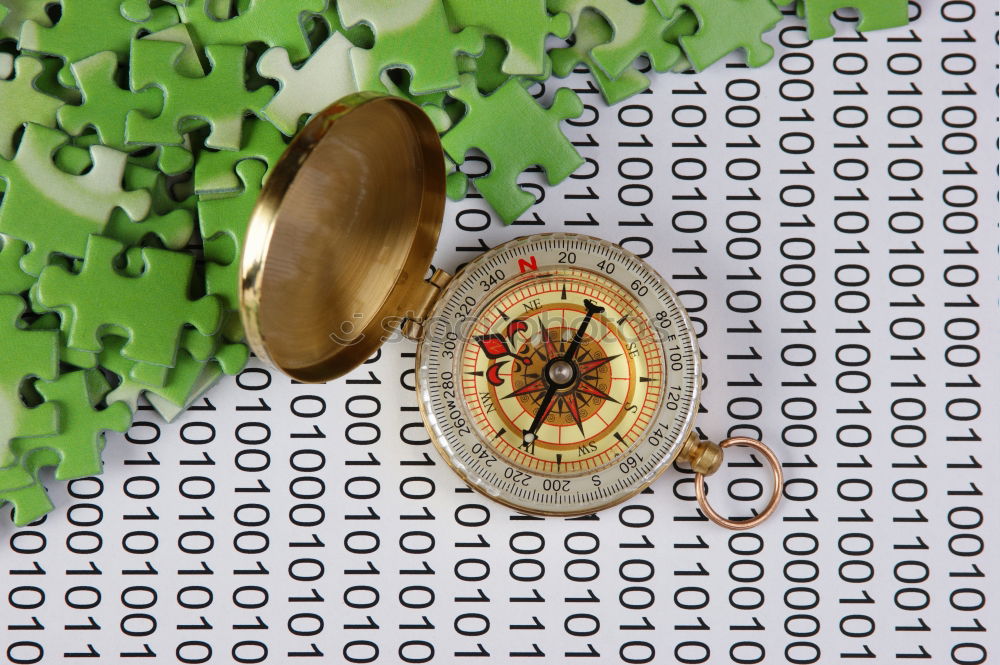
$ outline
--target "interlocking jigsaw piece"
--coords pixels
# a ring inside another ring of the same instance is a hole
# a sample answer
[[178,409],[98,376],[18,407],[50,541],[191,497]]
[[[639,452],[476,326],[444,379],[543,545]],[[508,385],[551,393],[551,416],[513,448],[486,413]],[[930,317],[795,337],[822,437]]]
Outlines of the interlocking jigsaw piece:
[[48,436],[58,433],[58,408],[51,404],[43,404],[30,408],[26,406],[22,394],[22,385],[29,379],[36,378],[48,381],[55,380],[58,375],[58,357],[59,337],[56,331],[28,331],[21,326],[21,316],[25,309],[24,299],[15,295],[0,295],[0,346],[5,356],[0,366],[0,468],[11,466],[19,460],[16,453],[11,447],[13,439]]
[[[239,313],[234,311],[226,311],[223,320],[223,325],[218,332],[212,335],[204,335],[193,327],[185,326],[181,334],[179,348],[187,352],[196,360],[203,363],[214,361],[220,366],[225,374],[236,374],[244,367],[249,355],[249,349],[242,343],[226,343],[226,339],[236,341],[242,340],[242,330],[237,328],[238,337],[226,337],[227,326],[232,326],[231,314],[235,314],[235,324],[239,323]],[[164,387],[170,376],[171,367],[129,360],[134,363],[130,373],[131,380],[152,387]],[[133,247],[125,251],[126,262],[123,270],[124,274],[131,277],[140,277],[145,267],[145,261],[141,247]],[[80,354],[85,353],[70,349],[64,345],[63,354],[70,353]]]
[[[36,470],[17,465],[6,468],[0,468],[0,505],[9,502],[13,507],[13,521],[16,526],[24,526],[32,523],[41,518],[54,508],[44,487],[35,478]],[[37,459],[36,463],[42,463],[44,459]]]
[[[184,329],[180,348],[180,352],[185,352],[198,362],[204,364],[213,361],[225,375],[233,375],[242,370],[249,357],[249,350],[246,345],[238,342],[225,343],[221,334],[210,336],[203,335],[192,328]],[[145,386],[146,390],[167,387],[174,368],[147,363],[135,362],[128,376],[132,382]],[[238,312],[228,312],[224,325],[233,325],[228,314],[235,314],[238,320]]]
[[287,148],[286,140],[280,131],[269,122],[252,118],[244,123],[242,146],[240,150],[232,151],[218,151],[202,150],[195,168],[194,178],[195,192],[201,201],[218,198],[225,198],[237,195],[243,191],[243,185],[237,173],[237,165],[246,160],[256,160],[265,164],[268,170],[274,165]]
[[141,220],[132,220],[122,210],[115,210],[104,231],[104,235],[118,240],[127,246],[136,246],[141,244],[150,236],[155,236],[165,248],[178,250],[185,248],[193,235],[195,223],[193,213],[170,198],[168,180],[163,174],[158,171],[130,163],[126,168],[124,182],[129,189],[150,191],[152,199],[152,204],[149,214]]
[[19,263],[27,250],[27,246],[24,242],[14,238],[0,234],[0,294],[19,294],[29,289],[36,279],[22,270]]
[[28,326],[28,330],[55,330],[60,332],[60,338],[59,359],[61,363],[69,364],[77,368],[93,368],[97,366],[97,357],[94,353],[73,349],[66,346],[65,341],[68,330],[68,321],[55,312],[46,312],[40,316]]
[[502,3],[491,0],[445,0],[445,6],[452,24],[460,28],[471,27],[481,28],[484,32],[502,39],[507,44],[507,54],[501,66],[502,71],[509,75],[539,76],[545,73],[545,41],[549,34],[565,39],[573,29],[570,15],[561,12],[554,15],[547,13],[545,0],[508,0]]
[[[483,52],[479,55],[474,57],[465,55],[459,56],[459,72],[475,74],[478,89],[485,94],[493,92],[512,77],[508,74],[502,71],[502,66],[507,56],[507,49],[503,41],[493,36],[486,36]],[[546,74],[550,68],[550,62],[546,61]],[[544,74],[537,78],[543,78]]]
[[[665,39],[669,42],[679,45],[682,38],[695,34],[700,27],[698,19],[693,12],[683,9],[676,15],[672,24],[665,34]],[[683,72],[693,69],[686,55],[683,55],[671,69],[672,72]]]
[[118,56],[113,52],[105,51],[73,63],[69,66],[82,94],[81,104],[63,106],[57,113],[60,126],[71,135],[79,137],[89,126],[94,128],[102,144],[123,151],[135,150],[135,146],[127,145],[125,140],[126,120],[128,114],[134,110],[150,117],[156,115],[163,105],[163,95],[159,89],[149,88],[136,92],[120,88],[115,80],[118,67]]
[[4,468],[0,468],[0,505],[9,502],[13,507],[13,521],[16,526],[24,526],[32,523],[41,518],[54,508],[43,485],[37,478],[38,472],[43,465],[56,463],[55,453],[47,451],[40,451],[24,464],[17,464]]
[[483,31],[478,28],[467,28],[455,33],[450,28],[442,0],[407,0],[404,4],[393,0],[339,0],[338,4],[342,25],[349,28],[360,23],[368,24],[375,33],[375,44],[369,49],[354,48],[351,53],[352,63],[358,88],[366,90],[385,90],[380,76],[386,69],[403,68],[412,72],[410,94],[419,95],[451,89],[457,86],[459,74],[456,58],[458,53],[477,54],[483,49]]
[[[234,375],[241,371],[245,366],[249,358],[249,350],[246,345],[238,342],[227,343],[221,335],[209,336],[203,335],[196,330],[189,328],[184,331],[181,343],[182,348],[190,354],[196,361],[203,362],[212,361],[219,366],[225,375]],[[223,325],[232,327],[239,326],[239,312],[231,309],[224,317]],[[240,327],[240,336],[242,332]]]
[[651,0],[664,16],[675,17],[682,7],[687,7],[697,16],[700,28],[695,34],[681,38],[680,43],[692,66],[699,72],[739,48],[746,50],[746,63],[752,67],[759,67],[767,63],[773,56],[773,48],[762,39],[762,35],[773,28],[782,18],[781,11],[769,0]]
[[189,408],[218,382],[223,375],[215,363],[209,363],[204,368],[186,400],[182,403],[175,403],[155,393],[148,392],[144,395],[147,401],[161,417],[168,423],[172,422]]
[[296,69],[291,55],[285,48],[271,48],[258,59],[257,69],[261,76],[279,81],[279,90],[263,110],[263,116],[288,137],[298,132],[300,118],[317,112],[346,95],[358,91],[352,69],[350,52],[354,47],[346,37],[336,32],[323,42],[306,62]]
[[107,147],[97,145],[90,148],[92,167],[88,173],[76,177],[58,168],[52,161],[56,150],[68,140],[62,132],[29,123],[13,160],[9,161],[0,160],[0,179],[6,180],[6,190],[0,203],[0,231],[28,243],[30,250],[21,260],[21,268],[33,276],[39,274],[53,252],[75,257],[82,257],[89,235],[103,231],[115,208],[121,208],[133,219],[144,219],[150,210],[150,193],[142,190],[126,191],[122,186],[127,155]]
[[674,14],[661,14],[651,2],[635,4],[627,0],[548,0],[549,11],[566,11],[572,16],[576,25],[582,12],[588,8],[602,15],[612,27],[613,38],[606,43],[595,46],[589,56],[612,79],[616,79],[641,55],[647,56],[654,70],[660,72],[669,71],[681,56],[680,48],[663,38],[674,19]]
[[247,90],[245,80],[246,46],[212,45],[205,48],[212,70],[203,77],[195,78],[185,76],[176,69],[176,62],[184,53],[184,44],[141,39],[133,41],[131,63],[131,88],[137,92],[151,86],[161,88],[164,99],[162,111],[153,119],[138,111],[129,111],[126,124],[126,140],[130,143],[149,145],[181,145],[183,141],[182,126],[188,119],[201,119],[209,123],[211,130],[205,144],[212,148],[239,150],[244,115],[248,112],[260,117],[262,107],[270,100],[273,91],[266,87],[253,91]]
[[557,90],[550,108],[541,107],[515,78],[510,80],[489,96],[484,96],[478,91],[474,76],[467,74],[461,76],[461,86],[448,94],[466,105],[466,114],[443,138],[442,143],[449,157],[459,164],[464,161],[466,152],[474,147],[482,150],[490,160],[491,172],[474,180],[478,190],[508,224],[534,204],[534,197],[518,186],[517,179],[521,172],[536,164],[544,168],[549,184],[561,182],[582,164],[583,160],[572,144],[562,133],[559,126],[560,121],[579,116],[583,110],[582,102],[570,89]]
[[445,108],[448,99],[445,92],[440,92],[417,95],[411,93],[411,73],[404,69],[394,69],[383,72],[381,79],[384,91],[391,95],[404,98],[421,107],[432,123],[439,134],[445,133],[452,123],[452,119]]
[[187,297],[194,266],[194,256],[185,253],[149,248],[141,249],[146,269],[138,278],[124,275],[115,270],[114,263],[125,248],[116,240],[92,235],[87,245],[82,270],[77,275],[57,266],[50,266],[43,271],[36,287],[38,301],[46,307],[55,309],[69,317],[70,323],[67,345],[80,350],[98,352],[102,349],[100,337],[103,333],[124,334],[129,340],[122,350],[129,359],[173,367],[184,325],[189,323],[206,336],[214,334],[221,323],[221,305],[215,296],[206,296],[192,301]]
[[[57,23],[49,27],[32,20],[25,21],[20,34],[19,49],[59,56],[68,64],[82,60],[102,51],[113,51],[122,63],[127,59],[131,42],[141,32],[155,32],[178,22],[177,9],[172,6],[163,6],[152,9],[149,19],[140,23],[128,19],[121,11],[122,0],[61,0],[61,15]],[[59,76],[64,85],[72,85],[72,74],[64,67]]]
[[135,380],[133,376],[135,362],[121,354],[127,340],[119,337],[107,337],[105,341],[105,346],[99,357],[101,366],[119,376],[120,382],[106,397],[108,404],[123,402],[134,412],[138,409],[139,397],[144,395],[150,402],[155,397],[171,407],[170,412],[173,417],[192,403],[206,386],[210,385],[223,374],[218,364],[201,362],[194,359],[188,351],[181,349],[177,357],[177,364],[169,370],[166,380],[162,386],[152,387]]
[[184,49],[175,61],[176,71],[182,75],[197,78],[205,75],[205,69],[200,59],[198,47],[195,43],[188,25],[181,23],[150,34],[145,35],[141,39],[151,41],[163,41],[184,44]]
[[650,86],[650,80],[643,73],[633,67],[629,67],[615,79],[611,79],[590,57],[591,50],[597,46],[607,43],[613,38],[612,28],[600,14],[590,10],[583,11],[577,20],[574,35],[575,41],[572,47],[554,49],[549,52],[553,74],[557,77],[566,78],[578,64],[585,64],[590,71],[596,86],[607,103],[613,105],[645,90]]
[[239,196],[198,202],[199,222],[204,243],[206,260],[205,273],[207,293],[217,295],[227,310],[239,309],[239,262],[249,218],[258,197],[267,166],[258,160],[244,160],[236,165],[237,173],[243,185],[243,191]]
[[815,40],[835,36],[835,30],[830,19],[838,9],[849,8],[857,9],[861,16],[857,26],[857,31],[862,32],[906,26],[909,21],[908,0],[805,0],[804,6],[809,38]]
[[322,30],[327,36],[336,33],[342,33],[353,45],[369,49],[374,43],[374,36],[370,26],[360,23],[346,29],[342,24],[338,10],[336,0],[330,0],[328,8],[317,16],[313,28],[317,31]]
[[[70,69],[82,93],[80,104],[61,107],[58,117],[61,127],[71,135],[78,136],[91,126],[96,130],[101,143],[122,151],[132,152],[145,147],[126,144],[126,121],[130,111],[137,111],[149,117],[156,115],[163,107],[163,95],[161,90],[150,88],[137,92],[120,88],[117,82],[118,58],[113,52],[102,52],[70,65]],[[176,61],[177,72],[186,76],[199,77],[204,75],[204,70],[186,25],[179,24],[145,36],[142,40],[174,42],[185,46]],[[189,170],[194,160],[187,146],[166,145],[158,148],[157,165],[164,173],[176,174]]]
[[12,446],[23,464],[42,451],[50,452],[55,455],[46,455],[43,463],[30,465],[34,470],[46,466],[56,466],[55,479],[70,480],[98,474],[102,471],[101,453],[105,445],[104,430],[125,432],[131,424],[132,413],[126,404],[116,403],[103,408],[97,408],[111,387],[99,370],[81,370],[63,374],[54,382],[39,382],[37,389],[47,404],[56,405],[60,418],[59,434],[27,439],[16,439]]
[[[124,176],[125,187],[129,190],[144,190],[150,193],[152,201],[149,214],[141,220],[132,220],[123,210],[115,209],[102,234],[120,241],[128,246],[141,244],[150,236],[156,236],[163,246],[172,249],[185,248],[193,233],[194,226],[193,213],[171,198],[167,179],[161,172],[130,162],[126,166]],[[55,163],[62,170],[75,175],[82,174],[92,166],[90,154],[84,149],[74,146],[64,146],[57,151]]]
[[43,62],[31,56],[20,56],[13,61],[14,75],[12,79],[4,80],[4,74],[0,71],[0,158],[9,159],[15,154],[14,136],[26,123],[30,122],[51,128],[55,128],[57,110],[63,105],[63,101],[40,90],[37,83],[44,70]]
[[464,173],[460,171],[454,161],[446,154],[444,154],[446,178],[446,194],[449,199],[455,201],[461,201],[467,196],[468,190],[468,177]]
[[309,16],[327,11],[327,0],[299,0],[292,2],[285,0],[250,0],[236,17],[220,19],[211,7],[211,0],[191,0],[180,7],[181,19],[191,27],[197,41],[202,45],[219,44],[243,45],[252,42],[262,42],[268,46],[285,48],[293,62],[300,62],[309,57],[310,49],[309,39],[306,30],[306,22]]
[[52,25],[46,11],[46,6],[52,4],[52,0],[0,0],[0,39],[18,39],[23,24],[27,21],[32,21],[42,27],[48,27]]

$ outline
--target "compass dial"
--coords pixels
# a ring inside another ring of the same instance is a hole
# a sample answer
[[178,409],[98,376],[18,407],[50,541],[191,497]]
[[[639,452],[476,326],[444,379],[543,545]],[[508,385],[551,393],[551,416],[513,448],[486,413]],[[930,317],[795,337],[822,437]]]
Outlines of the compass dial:
[[663,371],[662,348],[634,299],[614,283],[597,274],[573,268],[556,274],[539,273],[511,288],[476,320],[461,355],[462,397],[469,406],[476,429],[488,440],[497,454],[528,472],[579,475],[601,468],[635,445],[661,403]]
[[425,327],[418,360],[422,413],[443,455],[473,488],[522,511],[544,514],[583,514],[614,504],[641,490],[669,465],[690,428],[697,402],[698,357],[688,318],[670,288],[647,264],[619,247],[593,238],[568,234],[533,235],[501,246],[470,263],[447,287]]

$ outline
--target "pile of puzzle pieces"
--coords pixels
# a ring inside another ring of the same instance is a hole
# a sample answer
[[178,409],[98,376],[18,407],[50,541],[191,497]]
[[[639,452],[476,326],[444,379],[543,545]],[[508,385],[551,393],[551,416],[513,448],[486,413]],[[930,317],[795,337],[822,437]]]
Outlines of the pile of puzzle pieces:
[[[28,524],[52,508],[38,473],[49,466],[61,481],[100,473],[105,430],[126,431],[142,396],[168,420],[184,410],[221,376],[239,371],[248,359],[238,315],[237,269],[247,219],[269,170],[309,116],[354,90],[374,90],[407,97],[424,108],[441,134],[449,165],[449,196],[464,197],[470,180],[458,169],[473,148],[484,152],[491,169],[471,182],[506,223],[516,219],[535,202],[516,182],[522,171],[540,165],[551,184],[567,178],[583,161],[559,128],[561,121],[581,115],[583,103],[571,89],[558,89],[547,108],[528,92],[536,82],[586,66],[607,103],[617,103],[648,88],[647,72],[700,70],[738,49],[751,67],[765,64],[774,52],[761,36],[776,25],[790,0],[343,0],[70,0],[0,0],[0,393],[0,501],[13,503],[15,524]],[[907,0],[798,0],[812,38],[832,35],[831,14],[846,5],[861,10],[860,31],[906,24]]]

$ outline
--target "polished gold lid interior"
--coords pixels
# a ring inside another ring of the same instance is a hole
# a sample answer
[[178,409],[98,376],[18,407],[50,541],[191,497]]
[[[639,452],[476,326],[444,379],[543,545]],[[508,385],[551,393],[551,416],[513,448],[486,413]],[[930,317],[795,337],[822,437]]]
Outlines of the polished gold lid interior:
[[402,99],[363,93],[345,98],[314,117],[299,134],[272,171],[251,217],[241,264],[241,314],[247,337],[255,353],[299,381],[318,382],[338,377],[368,359],[400,320],[411,312],[430,265],[439,234],[444,206],[444,161],[437,133],[421,109]]

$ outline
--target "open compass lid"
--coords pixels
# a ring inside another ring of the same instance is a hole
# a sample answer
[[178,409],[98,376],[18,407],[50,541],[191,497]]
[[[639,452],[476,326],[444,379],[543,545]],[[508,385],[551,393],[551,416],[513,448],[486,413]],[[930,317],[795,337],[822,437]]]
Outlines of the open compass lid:
[[322,382],[342,375],[369,358],[397,324],[414,310],[428,286],[425,280],[439,236],[444,208],[445,179],[443,153],[436,130],[420,108],[403,99],[366,92],[348,96],[316,115],[296,137],[269,174],[250,219],[240,269],[241,318],[253,352],[300,382]]

